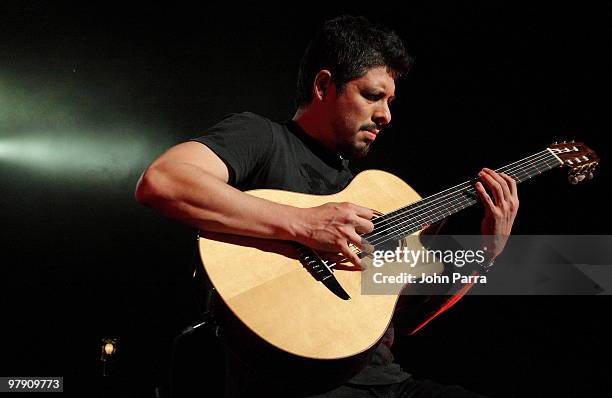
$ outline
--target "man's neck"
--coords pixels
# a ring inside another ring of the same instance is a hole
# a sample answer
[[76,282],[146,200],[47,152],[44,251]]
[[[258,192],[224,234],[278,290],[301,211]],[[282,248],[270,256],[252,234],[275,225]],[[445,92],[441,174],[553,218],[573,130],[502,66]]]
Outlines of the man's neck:
[[326,119],[313,110],[308,108],[307,109],[299,108],[296,112],[292,119],[294,122],[298,124],[303,131],[330,151],[336,153],[335,145],[331,141],[329,136],[330,128],[324,125],[321,121]]

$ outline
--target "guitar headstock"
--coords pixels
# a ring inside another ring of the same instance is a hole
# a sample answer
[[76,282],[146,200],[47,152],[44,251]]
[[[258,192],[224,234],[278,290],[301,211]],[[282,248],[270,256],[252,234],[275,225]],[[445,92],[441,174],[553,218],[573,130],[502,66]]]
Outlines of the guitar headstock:
[[595,152],[583,143],[574,141],[568,142],[564,141],[560,143],[555,142],[548,148],[563,162],[563,166],[569,167],[568,179],[573,185],[586,179],[592,179],[594,171],[599,162],[599,158]]

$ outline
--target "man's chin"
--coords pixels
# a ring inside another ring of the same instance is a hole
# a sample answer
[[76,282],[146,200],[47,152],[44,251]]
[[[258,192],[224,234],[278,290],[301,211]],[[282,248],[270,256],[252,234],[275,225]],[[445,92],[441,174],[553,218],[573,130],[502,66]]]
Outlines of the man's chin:
[[343,157],[347,159],[358,159],[367,156],[371,146],[371,142],[363,142],[365,143],[349,145],[345,148],[342,148],[340,152]]

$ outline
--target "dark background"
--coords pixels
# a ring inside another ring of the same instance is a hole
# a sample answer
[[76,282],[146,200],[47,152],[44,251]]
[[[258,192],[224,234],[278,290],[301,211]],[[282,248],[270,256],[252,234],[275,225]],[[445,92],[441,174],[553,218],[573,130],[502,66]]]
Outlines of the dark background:
[[[280,121],[292,117],[296,73],[301,54],[313,32],[326,19],[344,13],[364,15],[397,31],[417,60],[414,68],[397,87],[398,98],[393,109],[393,127],[381,135],[368,158],[353,165],[357,169],[377,167],[398,174],[424,196],[465,180],[483,166],[497,167],[540,150],[556,139],[580,139],[599,152],[603,164],[595,179],[579,186],[569,185],[559,169],[520,187],[521,206],[514,231],[519,234],[609,234],[608,209],[603,189],[608,182],[609,79],[609,6],[524,6],[469,2],[464,4],[394,5],[380,2],[359,8],[307,3],[269,7],[258,5],[215,7],[105,5],[51,6],[41,1],[0,5],[0,208],[2,224],[2,306],[4,343],[1,376],[64,376],[67,392],[85,386],[96,394],[111,396],[151,396],[167,379],[171,337],[199,318],[190,280],[195,250],[195,231],[164,219],[133,201],[133,189],[143,168],[169,146],[198,135],[228,113],[249,110]],[[492,297],[468,297],[412,338],[397,339],[395,349],[398,362],[415,376],[452,383],[495,396],[609,396],[611,384],[604,365],[609,351],[608,297]],[[177,387],[215,396],[221,391],[222,365],[218,344],[201,333],[185,339],[177,354]],[[119,337],[119,351],[106,379],[101,377],[100,342],[102,337]],[[452,221],[467,232],[478,228],[481,209],[472,209]],[[49,156],[49,163],[22,142],[38,141]],[[7,156],[2,142],[13,142],[13,156]]]

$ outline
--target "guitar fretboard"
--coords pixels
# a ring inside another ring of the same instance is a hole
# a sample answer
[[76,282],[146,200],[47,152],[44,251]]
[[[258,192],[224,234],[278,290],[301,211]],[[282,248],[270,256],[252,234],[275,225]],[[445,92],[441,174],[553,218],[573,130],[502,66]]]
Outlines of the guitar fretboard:
[[[474,185],[479,179],[474,178],[455,186],[374,219],[374,230],[370,233],[362,235],[370,244],[375,245],[392,240],[397,240],[418,231],[426,226],[433,224],[475,204],[479,201]],[[497,169],[496,172],[508,174],[519,183],[564,164],[550,150],[547,149]]]

